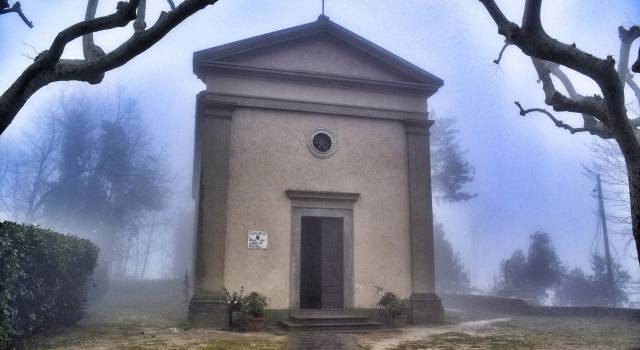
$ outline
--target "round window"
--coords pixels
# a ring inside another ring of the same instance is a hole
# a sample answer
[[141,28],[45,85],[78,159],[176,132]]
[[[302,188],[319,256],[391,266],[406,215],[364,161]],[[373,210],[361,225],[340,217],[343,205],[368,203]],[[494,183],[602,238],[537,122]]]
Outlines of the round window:
[[331,132],[325,129],[318,129],[311,133],[308,139],[308,147],[312,154],[320,158],[327,158],[335,152],[336,144],[335,138]]

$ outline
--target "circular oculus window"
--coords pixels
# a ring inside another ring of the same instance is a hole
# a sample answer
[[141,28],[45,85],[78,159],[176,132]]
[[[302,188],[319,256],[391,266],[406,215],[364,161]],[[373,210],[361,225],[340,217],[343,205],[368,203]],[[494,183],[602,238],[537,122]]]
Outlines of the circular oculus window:
[[335,138],[331,132],[325,129],[317,129],[310,134],[308,138],[307,145],[311,153],[315,156],[319,158],[328,158],[335,152],[336,148],[336,142]]

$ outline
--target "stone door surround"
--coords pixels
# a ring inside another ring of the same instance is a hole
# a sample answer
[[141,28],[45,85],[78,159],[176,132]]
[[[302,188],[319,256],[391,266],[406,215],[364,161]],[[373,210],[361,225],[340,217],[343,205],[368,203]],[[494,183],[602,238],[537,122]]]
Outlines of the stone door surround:
[[353,244],[353,206],[361,194],[355,193],[289,190],[288,190],[284,192],[291,201],[291,245],[290,262],[291,266],[290,281],[290,309],[295,310],[300,309],[300,294],[301,220],[302,216],[329,217],[343,218],[343,263],[344,309],[352,309],[354,304],[354,277]]

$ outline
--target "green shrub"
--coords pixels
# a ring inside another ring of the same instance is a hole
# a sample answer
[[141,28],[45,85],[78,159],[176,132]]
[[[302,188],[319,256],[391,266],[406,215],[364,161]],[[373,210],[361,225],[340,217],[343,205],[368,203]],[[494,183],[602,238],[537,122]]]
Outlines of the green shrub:
[[244,288],[242,285],[239,292],[235,291],[231,292],[224,287],[223,288],[224,295],[228,306],[231,311],[242,311],[242,304],[244,297]]
[[264,309],[267,304],[266,297],[259,293],[255,292],[251,292],[250,294],[245,297],[242,302],[243,308],[243,312],[250,317],[254,318],[263,317],[264,315]]
[[404,313],[406,301],[404,299],[400,299],[396,294],[391,292],[388,292],[383,295],[378,304],[378,306],[383,307],[387,315],[391,317],[402,315]]
[[87,291],[99,252],[97,247],[90,241],[29,225],[21,225],[6,221],[0,223],[0,349],[12,346],[27,336],[41,330],[72,324],[81,318],[86,303]]

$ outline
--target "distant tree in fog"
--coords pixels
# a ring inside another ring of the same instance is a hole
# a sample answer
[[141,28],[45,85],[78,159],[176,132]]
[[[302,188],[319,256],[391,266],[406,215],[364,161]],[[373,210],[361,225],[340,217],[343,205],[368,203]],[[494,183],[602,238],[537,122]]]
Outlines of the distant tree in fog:
[[[551,301],[557,305],[580,306],[606,306],[614,304],[610,298],[605,258],[597,254],[591,255],[591,273],[587,274],[580,268],[574,268],[568,271],[560,262],[550,237],[547,233],[537,232],[530,236],[530,245],[526,255],[520,250],[516,250],[510,258],[502,261],[500,268],[500,278],[493,291],[499,296],[523,298],[534,303],[540,303],[548,297],[553,296]],[[619,263],[614,263],[615,305],[621,305],[628,302],[627,288],[630,282],[630,276]]]
[[556,301],[558,305],[575,306],[581,306],[592,305],[593,295],[593,285],[590,276],[586,275],[584,271],[580,268],[574,268],[565,274],[556,294]]
[[9,165],[0,190],[3,195],[1,205],[12,220],[41,224],[63,232],[70,232],[94,240],[101,249],[101,265],[109,267],[116,277],[129,275],[142,276],[145,272],[152,243],[156,243],[158,233],[167,226],[158,227],[155,223],[159,213],[165,208],[168,190],[168,179],[166,167],[147,130],[143,127],[136,101],[119,94],[101,97],[78,94],[62,95],[53,102],[51,113],[43,114],[34,133],[12,143],[6,142],[1,145],[4,152],[9,154]]
[[[465,157],[465,153],[460,144],[458,137],[459,131],[456,127],[456,120],[452,118],[434,118],[435,122],[430,131],[431,165],[431,175],[433,195],[437,202],[452,203],[466,201],[478,196],[464,191],[464,187],[473,180],[475,170],[471,164]],[[454,250],[452,244],[446,239],[443,225],[436,222],[434,226],[434,246],[435,254],[436,286],[439,291],[449,293],[466,293],[470,291],[470,282],[468,274],[459,256]]]
[[527,275],[526,258],[522,250],[519,249],[514,252],[510,258],[502,261],[500,268],[500,279],[496,287],[496,291],[498,295],[509,297],[520,296],[524,296],[528,287]]
[[[594,286],[594,301],[593,305],[609,305],[609,287],[608,283],[606,261],[603,256],[594,254],[591,259],[591,265],[593,274],[591,278]],[[613,262],[613,266],[614,286],[615,304],[619,305],[628,301],[628,296],[625,290],[631,278],[628,272],[622,268],[621,264]]]
[[461,147],[457,136],[459,132],[455,127],[456,120],[451,118],[436,118],[434,124],[430,130],[432,187],[435,199],[439,201],[450,202],[468,201],[478,195],[464,191],[464,186],[473,180],[475,170],[465,157],[464,151]]
[[62,130],[57,120],[59,111],[52,108],[45,115],[36,119],[37,129],[25,132],[18,140],[0,140],[0,212],[4,212],[13,220],[30,224],[40,220],[44,201],[52,191],[51,181],[57,171],[56,166],[58,153],[62,140]]
[[615,286],[614,284],[615,302],[611,301],[606,268],[606,262],[603,256],[594,254],[591,258],[591,274],[587,275],[579,268],[575,268],[563,276],[562,281],[557,290],[556,295],[556,303],[561,305],[578,306],[597,306],[622,305],[628,302],[628,295],[626,289],[630,281],[630,276],[627,271],[622,268],[620,264],[615,263],[613,267]]
[[436,269],[436,285],[438,292],[451,293],[468,293],[470,290],[470,282],[468,273],[462,262],[458,253],[454,251],[452,245],[445,237],[443,225],[437,223],[434,227],[435,265]]
[[557,286],[562,278],[563,272],[563,268],[551,240],[549,234],[538,231],[530,236],[530,245],[526,257],[522,251],[518,250],[508,259],[502,261],[500,270],[501,274],[496,289],[498,295],[510,297],[520,297],[535,302],[540,302],[547,297],[547,291]]

